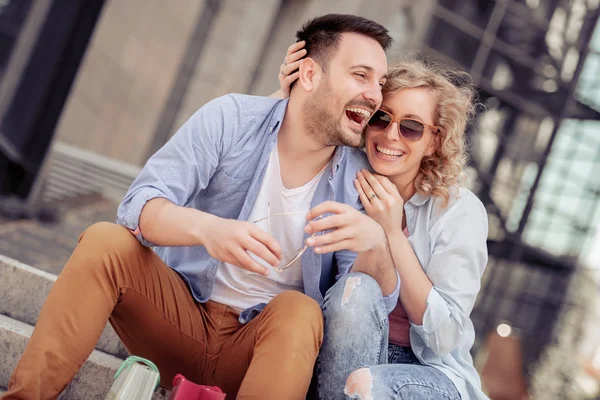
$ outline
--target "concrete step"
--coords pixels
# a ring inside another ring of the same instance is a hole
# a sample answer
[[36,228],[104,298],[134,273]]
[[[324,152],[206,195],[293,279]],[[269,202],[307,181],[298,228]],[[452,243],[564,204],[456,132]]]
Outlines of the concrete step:
[[[78,373],[58,399],[64,400],[93,399],[104,400],[112,384],[114,375],[123,360],[95,349]],[[13,319],[6,316],[0,315],[0,347],[3,359],[0,363],[0,388],[6,388],[11,374],[24,350],[33,330],[33,326]],[[159,388],[155,394],[152,400],[164,400],[168,398],[169,392],[163,388]]]
[[[49,292],[57,277],[51,274],[29,266],[7,257],[0,255],[0,313],[18,321],[31,325],[35,325],[43,304]],[[122,343],[110,325],[107,324],[96,346],[97,349],[103,352],[123,359],[127,357],[127,352]]]

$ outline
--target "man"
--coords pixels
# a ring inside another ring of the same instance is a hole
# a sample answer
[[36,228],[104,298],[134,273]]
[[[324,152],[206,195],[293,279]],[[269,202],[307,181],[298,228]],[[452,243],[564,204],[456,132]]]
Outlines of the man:
[[359,147],[367,118],[381,105],[381,88],[387,69],[385,52],[391,41],[385,28],[364,18],[347,15],[328,15],[309,21],[297,35],[307,42],[308,57],[299,63],[299,78],[288,101],[231,94],[209,102],[196,113],[163,148],[149,160],[120,205],[116,224],[100,223],[87,229],[48,297],[30,341],[12,377],[5,399],[56,398],[91,352],[108,319],[131,353],[153,360],[161,370],[162,384],[168,387],[175,373],[183,373],[189,380],[221,387],[231,398],[290,399],[305,397],[322,340],[323,321],[319,305],[335,278],[351,270],[367,272],[379,282],[390,312],[399,297],[395,271],[388,258],[382,231],[346,243],[342,234],[327,245],[336,252],[323,252],[304,245],[307,210],[319,205],[308,218],[331,212],[337,214],[327,229],[344,233],[345,218],[358,218],[359,199],[352,183],[357,171],[369,165],[360,151],[345,146]]

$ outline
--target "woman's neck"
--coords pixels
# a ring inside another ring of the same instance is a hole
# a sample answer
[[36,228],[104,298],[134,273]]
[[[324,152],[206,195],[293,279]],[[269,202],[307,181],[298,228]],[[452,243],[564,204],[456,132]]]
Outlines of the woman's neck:
[[396,186],[404,202],[405,203],[409,201],[413,196],[416,192],[414,184],[416,177],[407,178],[406,176],[399,175],[401,176],[390,177],[390,179]]

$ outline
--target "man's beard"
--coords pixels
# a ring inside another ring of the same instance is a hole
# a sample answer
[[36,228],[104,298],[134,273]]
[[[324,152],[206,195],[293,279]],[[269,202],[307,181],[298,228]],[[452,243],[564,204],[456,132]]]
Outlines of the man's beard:
[[362,147],[364,144],[364,133],[360,135],[354,133],[346,132],[342,129],[342,115],[336,118],[332,110],[341,108],[336,106],[336,101],[331,97],[335,97],[327,77],[318,88],[314,95],[305,103],[304,118],[304,124],[307,129],[309,134],[317,141],[325,146],[338,146],[342,145],[352,147]]

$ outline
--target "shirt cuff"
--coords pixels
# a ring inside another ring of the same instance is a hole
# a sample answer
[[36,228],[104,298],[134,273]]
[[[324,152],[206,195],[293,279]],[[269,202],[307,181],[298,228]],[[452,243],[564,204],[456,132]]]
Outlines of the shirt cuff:
[[383,297],[384,303],[386,307],[388,314],[392,312],[396,306],[398,301],[400,288],[400,277],[398,273],[398,271],[396,271],[397,279],[397,283],[395,288],[393,292],[388,295]]
[[429,336],[437,331],[437,330],[450,316],[450,310],[444,299],[433,286],[427,297],[427,306],[423,317],[423,321],[422,325],[416,325],[411,323],[412,326],[424,342],[427,347],[431,347]]
[[152,188],[145,188],[128,200],[121,204],[117,213],[116,223],[122,225],[129,229],[134,236],[139,240],[141,244],[147,247],[153,247],[154,244],[146,240],[143,236],[139,226],[139,221],[142,210],[147,202],[155,198],[166,198],[166,196],[159,190]]

